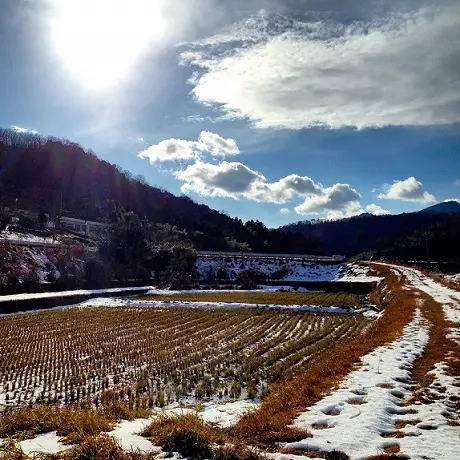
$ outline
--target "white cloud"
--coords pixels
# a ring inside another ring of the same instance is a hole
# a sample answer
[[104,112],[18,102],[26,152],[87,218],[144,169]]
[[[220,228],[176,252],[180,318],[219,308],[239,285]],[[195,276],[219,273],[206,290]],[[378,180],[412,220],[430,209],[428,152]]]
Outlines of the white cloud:
[[216,196],[237,198],[241,197],[260,202],[285,203],[295,196],[321,195],[325,192],[323,186],[306,176],[300,176],[292,174],[274,182],[270,182],[259,172],[253,170],[241,163],[225,161],[217,165],[199,161],[183,170],[175,173],[176,177],[186,183],[180,188],[184,192],[192,191],[207,196]]
[[218,135],[218,134],[207,131],[201,131],[199,138],[199,142],[203,145],[203,149],[210,152],[211,154],[216,156],[235,155],[239,154],[240,152],[236,142],[234,139],[226,139]]
[[205,196],[214,196],[231,197],[236,198],[240,195],[248,193],[252,185],[257,181],[261,182],[265,181],[265,177],[261,174],[252,170],[243,164],[238,162],[223,162],[217,165],[206,163],[200,161],[182,170],[176,172],[176,177],[186,183],[180,188],[184,192],[193,191]]
[[145,150],[138,154],[139,158],[148,159],[150,163],[170,161],[181,160],[191,160],[198,157],[198,153],[197,142],[196,142],[170,138],[169,140],[164,140],[157,144],[152,145]]
[[460,198],[450,198],[443,201],[445,202],[449,202],[454,201],[460,203]]
[[433,195],[424,190],[423,184],[414,177],[410,177],[405,180],[395,182],[387,187],[385,193],[379,194],[377,198],[386,199],[399,200],[417,202],[433,202],[437,200]]
[[382,215],[389,215],[390,213],[389,211],[384,209],[378,205],[377,205],[373,203],[371,204],[366,206],[366,210],[367,212],[377,216]]
[[455,185],[460,186],[460,179],[458,179],[455,181]]
[[320,183],[315,183],[312,179],[307,176],[301,176],[294,174],[292,174],[272,183],[264,181],[258,181],[252,185],[251,189],[246,194],[247,197],[258,201],[280,203],[284,203],[289,200],[294,196],[318,195],[323,193],[323,187]]
[[[250,168],[242,163],[224,161],[219,164],[214,164],[198,161],[175,173],[176,178],[183,182],[181,191],[185,193],[194,192],[203,196],[220,197],[230,197],[234,199],[244,198],[258,202],[279,203],[286,203],[296,196],[305,198],[304,202],[294,208],[295,212],[302,215],[319,214],[326,214],[328,219],[336,219],[358,215],[367,212],[377,215],[390,214],[387,210],[373,203],[362,209],[360,202],[361,196],[351,185],[338,183],[328,188],[306,176],[292,174],[270,183],[263,174]],[[284,207],[278,211],[283,215],[291,213],[290,208]]]
[[183,160],[197,160],[201,158],[203,153],[209,153],[214,156],[218,156],[235,155],[240,153],[237,143],[234,139],[226,139],[215,133],[205,131],[201,131],[198,141],[190,141],[179,139],[174,139],[164,140],[157,144],[152,145],[145,150],[138,154],[139,158],[149,159],[150,163]]
[[11,125],[10,128],[12,130],[19,133],[26,133],[35,134],[39,134],[38,131],[29,129],[15,125]]
[[453,3],[451,7],[438,5],[406,13],[390,15],[378,21],[345,25],[329,22],[301,22],[280,16],[274,17],[262,13],[234,26],[230,31],[188,45],[188,49],[181,54],[181,64],[198,68],[189,81],[193,86],[192,94],[199,103],[221,107],[228,118],[247,118],[259,127],[299,129],[314,126],[337,128],[348,126],[360,128],[394,125],[432,125],[460,122],[460,8]]
[[359,200],[361,199],[361,195],[347,184],[342,184],[338,183],[329,188],[325,188],[320,195],[308,197],[301,205],[295,207],[295,211],[300,214],[321,214],[326,212],[330,212],[336,216],[336,212],[344,210],[349,213],[351,212],[356,213],[356,209],[359,208]]

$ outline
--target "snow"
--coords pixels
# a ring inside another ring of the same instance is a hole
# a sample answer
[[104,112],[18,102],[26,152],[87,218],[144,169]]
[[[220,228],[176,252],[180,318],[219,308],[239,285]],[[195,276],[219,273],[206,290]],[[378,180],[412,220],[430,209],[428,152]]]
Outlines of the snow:
[[[447,363],[437,363],[431,373],[435,378],[428,388],[428,398],[408,404],[414,387],[411,377],[413,364],[416,358],[422,354],[429,338],[429,325],[417,309],[414,319],[405,328],[401,337],[388,345],[380,347],[363,357],[360,368],[350,373],[337,390],[303,412],[296,420],[294,425],[312,431],[314,437],[295,443],[289,443],[285,447],[306,450],[343,451],[353,458],[361,458],[382,453],[386,447],[400,447],[400,453],[409,455],[413,459],[458,459],[459,427],[448,425],[448,417],[458,418],[455,408],[455,402],[459,396],[460,378],[446,374]],[[457,324],[460,318],[459,311],[460,294],[456,291],[445,287],[414,269],[392,265],[387,265],[395,272],[406,277],[410,285],[425,292],[442,304],[445,316]],[[460,337],[458,327],[452,329],[448,337],[458,342]],[[277,459],[295,459],[295,456],[277,455]],[[396,422],[411,422],[402,427],[395,428]],[[402,433],[403,437],[388,436],[396,431]]]
[[200,413],[199,414],[206,423],[213,423],[223,428],[229,427],[237,423],[241,416],[247,412],[257,408],[258,404],[250,400],[241,400],[222,404],[208,403],[204,403],[204,412]]
[[63,444],[60,440],[61,438],[57,436],[56,431],[48,433],[42,434],[32,439],[25,440],[19,443],[20,446],[24,452],[28,455],[39,452],[55,453],[72,448],[74,446]]
[[361,265],[346,263],[324,264],[291,260],[241,259],[229,257],[218,257],[214,258],[197,258],[196,267],[200,278],[204,280],[210,276],[217,277],[218,272],[225,272],[228,279],[235,280],[240,273],[249,270],[255,270],[268,277],[272,276],[277,272],[281,274],[279,279],[284,282],[297,281],[335,281],[368,282],[380,281],[382,278],[376,277],[368,276],[369,267]]
[[58,242],[54,238],[48,237],[48,238],[35,235],[28,233],[22,233],[6,230],[0,233],[0,238],[16,242],[31,243],[40,243],[47,244],[45,243],[54,244]]
[[326,306],[304,305],[289,305],[267,304],[256,304],[236,302],[218,302],[196,301],[161,301],[115,298],[93,298],[78,304],[78,307],[85,307],[89,306],[94,307],[146,307],[159,308],[174,307],[179,308],[183,307],[192,308],[257,308],[283,310],[306,311],[324,313],[351,314],[362,314],[366,316],[378,316],[379,312],[376,311],[376,307],[371,305],[358,308],[343,306]]
[[[442,285],[431,278],[423,274],[418,270],[411,268],[388,264],[380,264],[387,266],[404,275],[413,286],[431,296],[434,300],[442,305],[446,319],[454,323],[460,323],[460,292]],[[454,335],[459,331],[453,331]]]
[[[313,431],[313,437],[298,442],[288,443],[285,447],[303,450],[324,451],[340,450],[357,459],[377,454],[390,444],[397,444],[396,440],[381,437],[382,433],[395,431],[394,424],[396,420],[416,417],[416,415],[407,415],[407,408],[401,406],[401,402],[411,396],[410,381],[412,365],[416,358],[422,354],[429,337],[427,326],[423,324],[421,313],[418,309],[414,318],[405,328],[401,337],[389,345],[380,347],[362,358],[362,364],[359,369],[350,373],[337,390],[314,405],[296,419],[293,426]],[[323,429],[312,429],[312,426],[327,426]],[[383,388],[380,384],[391,385],[393,388]]]
[[63,297],[83,295],[113,294],[115,294],[126,291],[127,292],[132,292],[148,290],[152,289],[152,286],[145,286],[143,287],[134,287],[114,288],[91,290],[81,290],[65,291],[53,292],[31,293],[8,295],[0,296],[0,302],[15,301],[35,299],[42,299],[59,297]]
[[151,288],[145,295],[166,295],[189,294],[218,293],[233,293],[256,292],[291,292],[314,293],[325,292],[318,290],[311,290],[301,287],[294,287],[289,285],[277,286],[271,286],[261,284],[263,285],[258,285],[256,289],[244,290],[246,289],[209,289],[211,288],[178,290]]
[[140,450],[144,452],[156,452],[160,450],[159,447],[154,446],[150,441],[139,434],[151,421],[151,419],[138,419],[131,421],[122,421],[116,425],[115,429],[108,433],[108,434],[116,439],[124,450]]

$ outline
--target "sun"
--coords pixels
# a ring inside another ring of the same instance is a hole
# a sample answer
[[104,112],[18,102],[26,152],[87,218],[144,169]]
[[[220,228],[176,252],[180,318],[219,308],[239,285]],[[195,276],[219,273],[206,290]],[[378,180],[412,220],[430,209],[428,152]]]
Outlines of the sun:
[[161,1],[157,0],[55,0],[54,11],[51,28],[52,40],[56,51],[69,71],[76,76],[81,83],[93,89],[111,89],[127,76],[135,63],[147,49],[163,36],[165,24],[161,14]]

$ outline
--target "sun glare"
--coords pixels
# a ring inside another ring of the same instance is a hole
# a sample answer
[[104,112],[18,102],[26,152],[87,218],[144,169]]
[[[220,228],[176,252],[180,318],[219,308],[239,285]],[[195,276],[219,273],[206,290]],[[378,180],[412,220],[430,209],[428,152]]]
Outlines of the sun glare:
[[56,0],[52,26],[52,39],[57,52],[68,69],[85,85],[94,89],[108,89],[113,87],[127,76],[131,68],[151,44],[160,38],[164,32],[164,22],[161,15],[161,2],[157,0]]

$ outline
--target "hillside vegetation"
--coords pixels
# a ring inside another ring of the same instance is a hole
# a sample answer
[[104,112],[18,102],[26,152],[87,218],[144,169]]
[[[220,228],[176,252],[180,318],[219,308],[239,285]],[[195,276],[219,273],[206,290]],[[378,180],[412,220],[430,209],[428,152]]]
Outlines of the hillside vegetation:
[[[370,256],[404,260],[460,261],[460,247],[457,243],[460,237],[460,203],[450,202],[451,206],[445,208],[446,202],[419,212],[394,215],[375,216],[366,214],[346,219],[334,221],[303,221],[283,226],[281,230],[291,232],[298,232],[311,236],[315,236],[322,240],[327,252],[351,256],[366,253],[365,256]],[[442,212],[435,211],[440,208]]]
[[131,173],[100,159],[92,152],[75,143],[50,137],[46,138],[28,133],[20,133],[7,129],[0,129],[0,208],[10,208],[31,210],[42,214],[46,213],[53,217],[64,215],[85,219],[103,221],[116,208],[134,212],[141,219],[160,224],[168,224],[186,232],[187,237],[197,249],[208,250],[252,251],[256,252],[307,253],[317,254],[322,252],[322,245],[318,238],[297,234],[286,238],[282,232],[266,228],[261,222],[252,220],[245,223],[240,219],[234,218],[198,203],[185,196],[178,197],[166,191],[149,185],[142,176],[133,177]]

